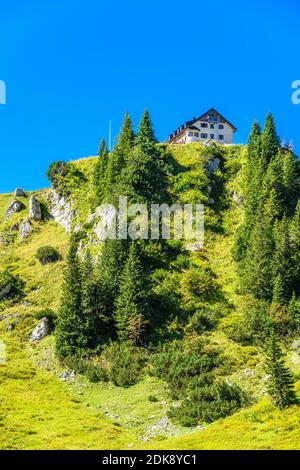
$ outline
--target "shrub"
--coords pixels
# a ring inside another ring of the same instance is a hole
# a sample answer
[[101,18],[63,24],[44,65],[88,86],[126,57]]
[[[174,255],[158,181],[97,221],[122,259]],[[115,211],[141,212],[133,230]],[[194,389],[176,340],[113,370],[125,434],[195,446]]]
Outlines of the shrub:
[[151,394],[148,398],[149,401],[154,403],[158,402],[158,398],[156,396],[152,395]]
[[59,181],[58,177],[61,176],[63,177],[67,175],[69,170],[69,164],[63,161],[55,161],[50,164],[46,173],[46,175],[49,180],[53,185],[53,187],[56,187],[58,181]]
[[77,189],[80,184],[85,180],[85,176],[75,165],[71,163],[67,163],[63,161],[56,161],[51,163],[48,169],[46,174],[53,186],[57,191],[64,196],[69,196],[73,189]]
[[94,364],[80,353],[79,352],[76,354],[67,356],[64,360],[64,364],[69,368],[79,374],[83,375],[91,382],[95,383],[101,381],[107,381],[108,377],[107,373],[105,369],[99,365]]
[[41,264],[44,265],[46,264],[55,262],[59,260],[60,256],[56,249],[51,246],[45,246],[39,248],[36,253],[36,257]]
[[38,320],[40,320],[44,318],[47,318],[49,325],[50,330],[52,331],[55,327],[55,321],[57,317],[56,313],[52,310],[48,308],[37,311],[35,314],[35,318]]
[[21,295],[22,295],[22,289],[24,285],[24,283],[18,275],[14,275],[7,269],[1,272],[0,273],[0,300],[3,298],[17,297]]
[[141,348],[132,346],[131,344],[125,343],[111,343],[104,349],[103,357],[108,361],[109,378],[115,385],[125,387],[131,386],[138,382],[142,375],[146,362],[146,358],[144,350]]

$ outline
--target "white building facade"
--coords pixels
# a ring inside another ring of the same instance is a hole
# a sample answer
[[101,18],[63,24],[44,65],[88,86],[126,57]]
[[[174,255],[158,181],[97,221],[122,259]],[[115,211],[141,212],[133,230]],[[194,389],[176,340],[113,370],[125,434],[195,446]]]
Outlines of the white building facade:
[[234,133],[237,129],[219,113],[213,108],[198,118],[194,118],[191,120],[186,122],[170,135],[168,142],[176,144],[183,144],[195,142],[199,142],[214,141],[220,144],[227,145],[232,145],[234,141],[233,137]]

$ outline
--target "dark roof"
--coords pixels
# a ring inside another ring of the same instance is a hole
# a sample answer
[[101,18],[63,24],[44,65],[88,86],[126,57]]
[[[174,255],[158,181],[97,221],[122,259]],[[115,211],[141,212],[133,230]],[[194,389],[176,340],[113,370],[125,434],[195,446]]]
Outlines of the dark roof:
[[172,138],[183,130],[189,128],[197,130],[200,130],[195,126],[192,125],[197,121],[202,119],[208,114],[212,112],[214,112],[218,114],[221,118],[223,120],[229,125],[231,126],[234,132],[238,129],[234,126],[218,112],[215,108],[211,108],[206,112],[199,117],[197,118],[193,118],[192,120],[188,121],[187,121],[180,126],[171,134],[170,133],[169,139],[173,139]]

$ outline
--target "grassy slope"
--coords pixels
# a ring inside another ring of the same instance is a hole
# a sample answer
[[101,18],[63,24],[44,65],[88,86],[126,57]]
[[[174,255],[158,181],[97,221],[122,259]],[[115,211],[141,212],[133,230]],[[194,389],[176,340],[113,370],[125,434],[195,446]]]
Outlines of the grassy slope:
[[[300,448],[298,435],[300,413],[297,407],[282,411],[275,410],[264,397],[256,405],[210,425],[203,431],[191,432],[178,428],[172,431],[177,435],[166,439],[156,437],[152,442],[142,442],[139,437],[146,434],[144,427],[157,422],[166,412],[168,398],[164,385],[157,380],[146,378],[134,387],[123,389],[105,384],[89,384],[81,377],[74,383],[63,384],[57,377],[61,371],[61,367],[53,357],[52,338],[47,338],[38,345],[28,348],[27,338],[35,323],[34,312],[44,306],[56,308],[59,302],[64,261],[51,265],[41,267],[34,257],[36,251],[39,246],[50,244],[57,248],[64,258],[67,248],[68,238],[63,229],[52,221],[35,223],[33,232],[28,241],[0,247],[0,269],[8,266],[26,280],[26,298],[17,305],[3,304],[0,313],[22,313],[24,319],[11,334],[0,333],[5,340],[9,352],[7,365],[0,365],[1,448],[59,448],[63,449],[80,448],[123,448],[134,447],[192,449],[271,448]],[[242,215],[237,207],[225,213],[224,224],[225,233],[208,237],[206,250],[211,266],[226,297],[233,305],[232,314],[241,300],[236,292],[237,278],[230,256],[230,249],[233,239],[234,230]],[[260,366],[261,356],[255,348],[241,346],[229,340],[220,330],[210,337],[217,344],[221,346],[238,370],[233,378],[259,397],[261,393],[262,375]],[[172,155],[183,170],[199,160],[199,145],[172,146]],[[86,217],[88,210],[88,180],[84,187],[79,187],[74,192],[79,219]],[[11,200],[12,195],[1,195],[0,200],[0,232],[7,225],[1,217]],[[90,180],[93,159],[89,158],[75,162]],[[27,209],[13,217],[9,224],[27,216]],[[155,395],[159,402],[149,402],[148,395]],[[292,363],[296,372],[300,370],[299,364]],[[249,376],[242,371],[250,369],[254,372]],[[0,322],[0,328],[5,329],[5,322]],[[28,199],[23,199],[24,204],[28,207]],[[43,192],[38,192],[38,197],[43,197]]]

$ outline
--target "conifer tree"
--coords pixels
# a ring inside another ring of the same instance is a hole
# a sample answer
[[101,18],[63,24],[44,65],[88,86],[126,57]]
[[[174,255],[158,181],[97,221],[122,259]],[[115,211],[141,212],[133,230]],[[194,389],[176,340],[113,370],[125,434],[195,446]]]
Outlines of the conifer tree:
[[120,291],[115,303],[115,315],[114,315],[118,336],[121,341],[133,340],[136,344],[140,343],[146,322],[147,308],[147,297],[144,285],[143,272],[138,253],[136,242],[131,242],[129,253],[124,270],[120,280]]
[[130,197],[131,202],[148,204],[161,202],[165,200],[167,183],[166,169],[162,158],[160,150],[156,144],[156,140],[150,116],[146,109],[143,115],[140,123],[136,140],[136,145],[130,154],[130,158],[126,168],[123,173],[124,187],[126,194]]
[[102,201],[105,194],[106,187],[106,183],[108,160],[109,154],[104,137],[100,144],[97,161],[94,169],[93,180],[95,199],[93,203],[93,209],[95,209]]
[[267,353],[266,364],[266,371],[269,375],[268,392],[275,406],[281,408],[286,407],[296,402],[296,397],[294,389],[294,381],[291,373],[284,363],[284,357],[278,340],[274,331],[272,331],[270,335]]
[[56,325],[56,349],[59,356],[63,357],[74,354],[79,350],[86,347],[87,343],[85,324],[82,312],[82,282],[81,267],[77,252],[77,245],[72,239],[67,259],[67,265],[65,273],[63,291],[61,305],[59,309]]
[[280,145],[280,141],[276,131],[274,120],[272,114],[268,112],[266,119],[264,128],[261,139],[261,146],[262,158],[264,165],[268,165],[271,161],[276,155],[279,149]]
[[272,298],[273,281],[272,272],[272,259],[274,248],[274,243],[273,239],[272,226],[269,219],[263,215],[261,215],[260,220],[257,221],[251,233],[251,234],[244,264],[243,278],[246,289],[256,297],[258,298],[267,300]]
[[287,217],[285,215],[282,220],[276,224],[274,229],[275,239],[275,246],[273,260],[273,274],[274,280],[273,301],[275,302],[284,304],[291,297],[293,290],[293,269],[291,259],[291,250],[289,232],[289,225]]
[[119,137],[116,145],[111,153],[108,166],[107,172],[106,193],[109,200],[113,202],[114,194],[116,198],[116,193],[120,191],[117,186],[121,181],[121,174],[123,170],[126,165],[130,152],[134,144],[135,137],[131,120],[130,115],[126,112],[123,122]]
[[82,287],[82,297],[81,301],[82,309],[82,313],[84,325],[84,330],[86,331],[87,341],[88,346],[91,347],[95,346],[97,339],[97,333],[102,333],[97,331],[97,327],[99,327],[97,319],[96,298],[96,291],[97,287],[94,272],[93,259],[89,250],[88,250],[85,255],[83,266]]

